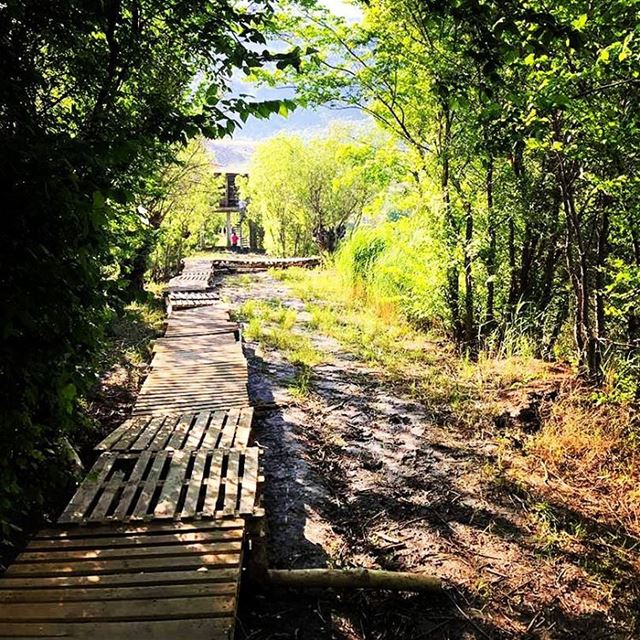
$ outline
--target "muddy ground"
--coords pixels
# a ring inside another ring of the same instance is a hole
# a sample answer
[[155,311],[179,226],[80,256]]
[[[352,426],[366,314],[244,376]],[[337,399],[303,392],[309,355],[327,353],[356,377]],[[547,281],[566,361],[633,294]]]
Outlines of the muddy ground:
[[[552,545],[540,537],[540,513],[532,520],[531,498],[504,479],[496,481],[496,440],[491,433],[470,433],[427,413],[400,390],[383,383],[380,371],[363,364],[331,338],[308,331],[303,303],[282,283],[263,273],[247,280],[223,282],[221,295],[235,309],[246,299],[278,300],[299,312],[295,331],[307,331],[327,362],[314,369],[309,393],[301,399],[289,391],[295,370],[281,354],[249,341],[244,344],[250,367],[250,396],[259,407],[255,422],[255,440],[264,450],[265,481],[264,500],[267,515],[269,563],[275,568],[363,567],[426,572],[441,577],[445,585],[441,595],[357,591],[345,594],[326,591],[297,592],[271,588],[266,592],[247,580],[244,584],[237,628],[238,640],[287,639],[345,639],[590,638],[640,638],[633,616],[638,609],[637,556],[619,548],[612,554],[586,536],[571,536],[571,544]],[[590,523],[581,522],[578,515],[545,503],[555,522],[590,532]]]

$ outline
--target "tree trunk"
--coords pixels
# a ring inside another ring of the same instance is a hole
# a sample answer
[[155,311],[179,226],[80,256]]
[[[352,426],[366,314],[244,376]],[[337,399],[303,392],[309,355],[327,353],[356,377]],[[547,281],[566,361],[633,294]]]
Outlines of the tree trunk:
[[474,357],[477,355],[476,335],[474,315],[474,296],[473,287],[472,258],[471,254],[473,235],[473,213],[471,203],[466,200],[465,205],[466,216],[465,217],[465,237],[464,260],[465,300],[465,316],[464,320],[465,340],[465,344],[471,356]]
[[486,262],[486,267],[488,276],[487,283],[486,304],[485,321],[483,329],[483,335],[488,336],[495,328],[495,288],[496,266],[497,240],[497,232],[496,225],[493,214],[493,158],[490,158],[487,168],[486,181],[486,194],[489,244]]
[[441,119],[440,143],[442,168],[441,179],[441,187],[444,210],[444,223],[447,240],[447,247],[451,254],[448,258],[449,262],[447,268],[447,286],[446,299],[451,315],[452,332],[454,341],[459,345],[463,342],[464,328],[461,320],[460,309],[459,280],[459,271],[455,261],[455,251],[458,244],[459,231],[452,211],[450,189],[450,173],[449,150],[451,131],[451,113],[445,105],[442,110]]
[[602,198],[602,213],[598,230],[597,247],[597,261],[595,275],[595,303],[596,339],[593,369],[598,377],[598,382],[601,382],[602,370],[603,347],[606,336],[605,293],[606,280],[605,276],[606,262],[608,258],[609,248],[609,230],[610,226],[609,213],[610,199],[604,195]]
[[153,250],[153,242],[149,233],[144,238],[142,245],[137,250],[131,262],[131,266],[128,279],[127,294],[131,299],[139,298],[145,294],[145,275],[148,267],[150,255]]

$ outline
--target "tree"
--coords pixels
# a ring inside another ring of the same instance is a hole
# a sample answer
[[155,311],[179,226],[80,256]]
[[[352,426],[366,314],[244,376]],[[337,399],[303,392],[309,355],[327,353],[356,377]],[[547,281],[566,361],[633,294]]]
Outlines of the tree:
[[157,281],[165,279],[178,270],[186,251],[203,245],[211,236],[215,236],[224,223],[223,216],[217,210],[224,187],[223,178],[215,173],[212,156],[205,147],[202,139],[194,139],[177,155],[177,161],[166,167],[154,182],[144,209],[150,240],[149,247],[153,249],[151,257],[151,277]]
[[349,228],[357,226],[363,214],[397,171],[390,155],[384,158],[384,141],[367,136],[359,139],[348,140],[346,129],[334,128],[328,137],[305,141],[298,136],[279,135],[260,145],[254,155],[244,191],[249,201],[249,215],[259,220],[266,230],[266,248],[280,255],[293,255],[306,254],[317,250],[332,253]]
[[52,494],[68,480],[64,441],[77,427],[77,399],[94,380],[92,360],[109,315],[129,294],[129,281],[139,265],[134,257],[143,244],[140,205],[145,201],[148,179],[173,159],[177,145],[200,133],[214,137],[230,131],[251,112],[264,118],[283,106],[277,101],[255,104],[224,96],[233,69],[249,70],[269,60],[283,65],[296,60],[297,52],[270,55],[255,51],[265,40],[261,33],[273,12],[267,1],[245,7],[223,0],[205,3],[180,0],[63,0],[49,3],[10,0],[0,6],[0,189],[5,213],[0,261],[2,308],[0,315],[0,436],[4,449],[0,464],[0,522],[5,528],[17,515],[43,503],[43,486]]
[[412,0],[374,0],[363,7],[364,19],[360,25],[348,24],[311,2],[304,11],[291,11],[279,20],[278,33],[290,43],[307,42],[316,52],[304,59],[300,75],[283,70],[255,74],[264,81],[295,83],[304,101],[341,108],[360,108],[414,151],[416,188],[424,197],[424,207],[433,207],[433,194],[439,192],[438,213],[431,218],[447,251],[447,283],[442,292],[449,309],[449,330],[459,347],[474,352],[476,343],[500,344],[516,331],[526,333],[538,346],[540,354],[549,357],[567,317],[573,321],[578,369],[584,377],[598,384],[602,379],[603,360],[614,344],[637,334],[635,315],[621,323],[608,294],[612,281],[626,280],[615,265],[636,263],[637,234],[630,229],[612,237],[612,230],[638,220],[636,179],[638,110],[632,108],[640,86],[638,49],[634,36],[637,0],[622,0],[597,6],[587,2],[558,3],[463,0],[459,2]]

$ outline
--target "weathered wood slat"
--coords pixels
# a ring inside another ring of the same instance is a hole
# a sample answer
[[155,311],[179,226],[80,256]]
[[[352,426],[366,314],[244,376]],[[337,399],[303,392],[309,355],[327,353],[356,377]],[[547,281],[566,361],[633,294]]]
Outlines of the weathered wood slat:
[[236,512],[239,487],[239,478],[240,456],[238,451],[230,451],[228,458],[228,469],[225,487],[224,507],[223,512],[226,515],[231,515]]
[[251,496],[256,496],[258,487],[259,471],[259,450],[256,448],[247,448],[244,462],[244,468],[242,478],[242,490],[240,498],[240,502],[238,510],[240,514],[249,515],[253,512],[256,504],[252,504]]
[[167,290],[171,292],[176,291],[199,291],[206,290],[210,287],[213,277],[213,273],[211,269],[199,270],[188,271],[170,279],[166,286]]
[[182,517],[187,518],[193,518],[196,514],[197,506],[203,485],[207,459],[207,454],[206,450],[200,450],[196,455],[191,476],[192,481],[189,483],[182,511]]
[[190,523],[181,523],[177,525],[160,521],[156,522],[141,523],[123,522],[111,522],[107,525],[94,525],[80,528],[75,526],[47,528],[41,530],[33,536],[33,541],[46,540],[70,540],[92,538],[98,538],[106,536],[118,536],[145,535],[154,536],[188,532],[202,532],[223,529],[243,529],[245,520],[238,518],[214,522],[202,521]]
[[93,498],[96,490],[110,471],[115,455],[110,452],[99,457],[89,474],[85,478],[60,517],[60,522],[71,521],[80,518],[84,515],[84,511],[88,499]]
[[200,582],[224,582],[238,579],[238,568],[233,565],[227,567],[207,566],[205,571],[200,570],[205,565],[201,565],[196,567],[168,568],[162,571],[103,574],[90,573],[61,575],[50,575],[43,577],[17,577],[3,576],[0,580],[0,590],[10,590],[18,588],[68,588],[83,587],[98,588],[95,585],[125,587],[144,585],[154,585],[177,584]]
[[233,636],[232,632],[234,624],[233,616],[227,618],[156,620],[118,622],[42,623],[4,623],[0,625],[0,638],[70,638],[74,640],[121,640],[134,638],[138,640],[175,640],[179,638],[187,638],[191,640],[210,640],[218,638],[227,640]]
[[[218,416],[221,416],[220,420],[224,419],[224,412],[202,412],[195,415],[195,419],[191,429],[188,433],[184,446],[187,448],[199,448],[204,439],[206,433],[210,432],[215,426],[218,420]],[[202,446],[206,448],[206,444]]]
[[203,553],[199,555],[156,558],[138,558],[111,560],[93,560],[74,562],[73,564],[65,563],[59,565],[40,563],[13,563],[5,572],[6,577],[46,577],[64,574],[85,575],[91,575],[123,573],[134,573],[140,571],[165,571],[172,568],[179,569],[196,569],[206,565],[218,567],[235,566],[240,562],[240,553]]
[[[141,519],[147,516],[151,500],[159,483],[162,472],[165,466],[168,455],[168,451],[161,451],[156,454],[150,473],[143,485],[134,510],[132,514],[132,519]],[[121,516],[119,519],[123,519]]]
[[[182,542],[177,544],[155,545],[151,546],[141,545],[137,548],[119,547],[108,549],[99,549],[91,548],[79,550],[60,549],[43,551],[27,551],[23,553],[16,559],[15,563],[30,563],[43,562],[47,563],[62,562],[70,563],[76,561],[96,559],[101,560],[145,558],[172,556],[202,555],[202,550],[208,546],[200,542]],[[216,541],[215,545],[216,551],[233,552],[239,552],[241,548],[241,541]]]
[[173,455],[171,465],[166,479],[163,485],[161,494],[154,511],[154,517],[159,518],[173,517],[178,508],[178,500],[185,480],[186,472],[186,467],[189,460],[189,455],[184,451],[176,451]]
[[72,538],[62,538],[35,540],[31,542],[20,556],[28,558],[35,553],[66,551],[79,551],[85,549],[95,550],[137,547],[143,543],[150,548],[157,546],[177,545],[197,543],[208,543],[220,541],[230,541],[242,539],[243,533],[243,528],[231,529],[216,528],[210,530],[148,536],[144,536],[132,534],[127,536],[94,537],[78,539]]
[[42,588],[26,589],[0,590],[0,603],[28,603],[41,602],[64,603],[69,602],[123,600],[145,600],[165,598],[215,595],[235,595],[238,585],[234,582],[222,582],[220,583],[200,583],[169,585],[149,585],[129,587],[107,587],[60,589]]
[[[127,514],[135,497],[137,489],[136,485],[138,481],[142,476],[148,465],[152,455],[148,452],[143,452],[135,462],[135,465],[131,474],[127,481],[119,500],[119,502],[114,511],[114,518],[118,520],[124,520]],[[92,518],[93,521],[97,521],[104,520],[104,518]]]
[[142,450],[146,449],[160,431],[167,417],[156,416],[158,417],[153,417],[149,420],[143,420],[141,426],[137,431],[137,436],[127,448],[130,450]]
[[213,517],[216,512],[216,508],[219,496],[219,491],[218,489],[222,475],[222,469],[224,458],[224,452],[218,449],[213,451],[211,458],[209,477],[206,483],[206,490],[202,513],[203,517]]

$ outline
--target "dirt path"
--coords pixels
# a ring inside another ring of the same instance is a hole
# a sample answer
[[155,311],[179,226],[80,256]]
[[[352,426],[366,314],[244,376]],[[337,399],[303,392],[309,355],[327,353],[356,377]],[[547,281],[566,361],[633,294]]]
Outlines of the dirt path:
[[524,510],[518,487],[495,483],[496,446],[493,439],[441,426],[400,391],[386,386],[377,370],[362,364],[331,338],[308,331],[304,304],[282,283],[265,274],[253,276],[250,284],[227,283],[221,290],[233,309],[247,299],[278,300],[299,314],[293,331],[307,331],[327,361],[314,369],[309,393],[301,399],[288,391],[295,370],[280,353],[247,341],[252,402],[276,404],[275,408],[257,413],[255,433],[258,443],[265,448],[265,504],[268,517],[270,562],[273,567],[358,566],[428,572],[442,577],[447,587],[442,597],[385,593],[297,593],[275,590],[265,594],[246,586],[238,629],[239,639],[298,638],[316,639],[519,638],[637,638],[628,623],[615,619],[621,603],[612,602],[614,581],[598,567],[588,568],[583,558],[589,550],[578,543],[560,552],[540,538],[540,526],[532,527],[531,511]]

